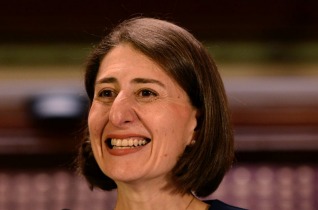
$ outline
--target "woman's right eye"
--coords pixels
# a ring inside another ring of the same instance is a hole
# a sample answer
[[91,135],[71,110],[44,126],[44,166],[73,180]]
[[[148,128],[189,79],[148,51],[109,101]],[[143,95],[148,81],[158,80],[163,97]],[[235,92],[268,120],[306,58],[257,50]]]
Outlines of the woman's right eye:
[[107,90],[103,90],[98,93],[98,97],[101,98],[112,98],[116,97],[117,94],[112,90],[106,89]]

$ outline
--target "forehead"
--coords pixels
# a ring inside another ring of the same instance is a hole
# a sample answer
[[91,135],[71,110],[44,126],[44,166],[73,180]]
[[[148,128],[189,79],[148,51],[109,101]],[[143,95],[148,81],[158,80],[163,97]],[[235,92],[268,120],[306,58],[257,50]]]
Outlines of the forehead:
[[159,77],[168,79],[172,80],[163,68],[155,62],[150,58],[134,48],[129,44],[120,44],[112,49],[103,59],[101,62],[97,76],[97,80],[100,78],[108,76],[115,76],[123,77],[128,76]]

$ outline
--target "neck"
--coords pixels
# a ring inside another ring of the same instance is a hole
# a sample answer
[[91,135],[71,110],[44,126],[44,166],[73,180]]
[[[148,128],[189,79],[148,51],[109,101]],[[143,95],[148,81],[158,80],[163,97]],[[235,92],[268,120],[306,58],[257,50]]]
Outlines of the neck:
[[158,185],[148,186],[150,185],[143,185],[138,187],[127,184],[121,183],[117,183],[118,188],[118,192],[116,206],[115,210],[163,210],[161,209],[170,210],[199,210],[207,208],[205,204],[197,199],[191,194],[186,194],[174,193],[170,191],[163,188],[158,187]]

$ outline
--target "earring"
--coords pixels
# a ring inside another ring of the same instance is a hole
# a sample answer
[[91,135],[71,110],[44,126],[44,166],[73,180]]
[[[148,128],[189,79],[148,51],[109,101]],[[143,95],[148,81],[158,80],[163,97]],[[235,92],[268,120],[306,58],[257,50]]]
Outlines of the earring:
[[197,141],[193,139],[192,141],[191,139],[190,145],[194,145],[196,142]]

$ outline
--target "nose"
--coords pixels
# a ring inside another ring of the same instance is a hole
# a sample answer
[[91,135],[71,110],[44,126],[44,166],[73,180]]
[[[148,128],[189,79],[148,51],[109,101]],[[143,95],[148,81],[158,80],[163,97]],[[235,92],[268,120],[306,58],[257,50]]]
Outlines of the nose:
[[114,101],[111,107],[109,114],[109,120],[114,126],[119,127],[124,127],[130,124],[132,124],[138,119],[137,115],[135,111],[135,105],[134,101],[132,97],[125,96],[124,94],[120,93],[119,94]]

